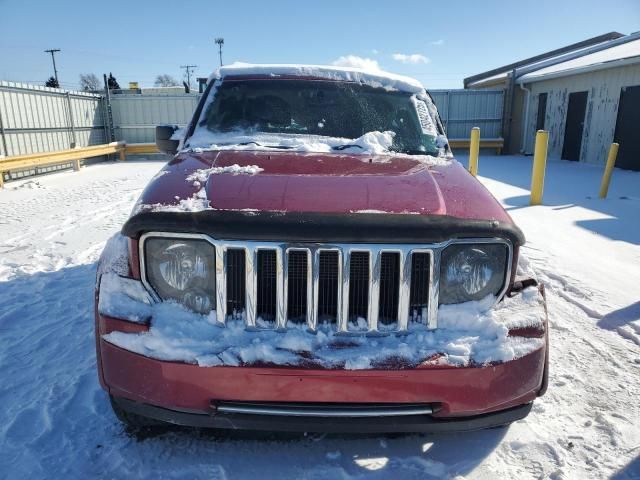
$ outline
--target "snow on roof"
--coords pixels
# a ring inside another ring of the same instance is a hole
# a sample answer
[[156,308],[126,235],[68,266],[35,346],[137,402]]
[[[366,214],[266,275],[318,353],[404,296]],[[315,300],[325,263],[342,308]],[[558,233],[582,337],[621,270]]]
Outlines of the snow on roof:
[[250,64],[237,62],[230,65],[221,67],[213,74],[211,78],[222,78],[226,76],[245,75],[294,76],[323,78],[333,80],[354,82],[391,90],[398,90],[413,93],[421,93],[425,90],[421,83],[415,79],[378,70],[366,70],[349,67],[314,65],[280,64]]
[[510,72],[505,71],[501,73],[472,82],[468,83],[467,88],[473,88],[490,84],[492,84],[495,82],[506,79]]
[[[517,83],[528,83],[545,79],[579,73],[588,69],[595,69],[606,68],[622,63],[628,64],[640,62],[640,43],[639,32],[627,36],[577,49],[553,57],[545,58],[539,61],[521,65],[516,69]],[[488,77],[481,78],[467,84],[465,88],[472,88],[485,87],[505,81],[510,74],[512,70],[505,70]],[[599,46],[605,46],[605,49],[590,54],[585,52]],[[570,60],[562,61],[562,57],[573,56],[580,53],[584,55]],[[550,62],[556,60],[560,63],[544,67]],[[518,75],[518,71],[530,71],[522,75]],[[612,47],[606,48],[606,44],[615,42]],[[620,43],[621,38],[627,38],[626,43]]]
[[[506,80],[511,73],[512,69],[508,70],[505,70],[489,77],[482,78],[474,82],[470,82],[467,86],[468,88],[472,88],[491,85]],[[541,60],[522,65],[515,70],[527,69],[536,67],[536,65],[541,65],[551,60],[560,58],[568,54],[573,54],[593,48],[594,44],[589,46],[573,50],[570,52],[557,55],[552,57],[541,59]],[[601,45],[607,42],[603,42],[597,45]]]
[[580,70],[598,65],[605,67],[612,62],[627,60],[631,60],[640,62],[640,39],[614,46],[610,48],[589,54],[535,71],[524,75],[518,79],[518,83],[525,83],[544,79],[541,77],[568,75]]

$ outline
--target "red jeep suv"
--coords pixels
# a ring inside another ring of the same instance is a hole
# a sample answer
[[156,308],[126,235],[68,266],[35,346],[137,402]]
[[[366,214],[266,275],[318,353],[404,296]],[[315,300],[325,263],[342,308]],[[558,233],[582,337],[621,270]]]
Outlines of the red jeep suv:
[[413,432],[465,430],[503,425],[525,417],[547,386],[548,340],[544,293],[518,254],[525,237],[492,195],[453,158],[435,106],[428,92],[415,80],[386,73],[335,67],[243,64],[220,68],[211,78],[189,125],[183,131],[171,126],[156,127],[158,150],[175,155],[147,186],[120,233],[109,240],[98,266],[95,315],[98,375],[118,418],[135,427],[166,423],[217,428],[336,432]]

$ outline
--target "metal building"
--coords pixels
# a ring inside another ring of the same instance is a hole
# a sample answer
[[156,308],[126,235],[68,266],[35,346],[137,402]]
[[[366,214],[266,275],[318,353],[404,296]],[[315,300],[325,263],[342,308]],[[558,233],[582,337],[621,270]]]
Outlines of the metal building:
[[541,129],[549,130],[549,155],[556,158],[599,164],[605,163],[609,146],[614,141],[620,144],[616,167],[640,171],[640,136],[637,132],[640,124],[640,32],[626,36],[613,32],[465,79],[465,88],[503,88],[505,92],[505,107],[503,113],[503,126],[506,153],[532,153],[535,131]]

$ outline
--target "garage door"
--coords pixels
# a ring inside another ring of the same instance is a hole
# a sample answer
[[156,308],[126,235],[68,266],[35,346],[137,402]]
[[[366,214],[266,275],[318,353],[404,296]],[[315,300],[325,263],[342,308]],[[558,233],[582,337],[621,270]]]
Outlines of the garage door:
[[620,144],[619,151],[616,163],[616,167],[626,169],[640,171],[640,136],[638,133],[638,127],[640,124],[640,86],[634,86],[630,87],[623,87],[621,91],[614,137],[614,141]]

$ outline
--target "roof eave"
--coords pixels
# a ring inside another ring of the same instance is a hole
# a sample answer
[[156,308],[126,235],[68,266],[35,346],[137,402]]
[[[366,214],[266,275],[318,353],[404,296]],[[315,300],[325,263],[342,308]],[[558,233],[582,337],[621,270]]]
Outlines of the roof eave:
[[621,33],[617,32],[609,32],[609,33],[595,37],[538,55],[475,75],[463,79],[464,88],[468,88],[473,84],[487,78],[503,73],[550,58],[564,54],[568,52],[575,51],[593,45],[613,40],[625,36]]
[[640,63],[640,56],[633,56],[635,57],[630,57],[608,61],[560,71],[547,74],[537,75],[534,73],[515,79],[517,84],[526,84],[549,80],[574,75],[586,73],[618,67]]

